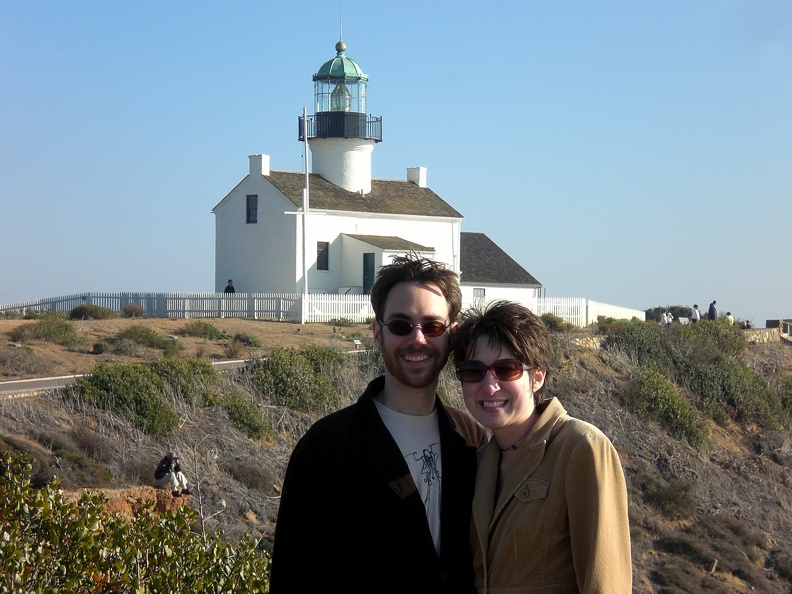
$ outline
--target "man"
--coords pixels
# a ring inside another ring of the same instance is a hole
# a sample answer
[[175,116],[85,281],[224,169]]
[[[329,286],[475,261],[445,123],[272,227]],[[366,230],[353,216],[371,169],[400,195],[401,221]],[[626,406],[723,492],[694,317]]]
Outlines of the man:
[[403,592],[461,593],[473,591],[472,562],[467,543],[476,464],[476,448],[487,441],[486,432],[467,414],[443,405],[436,393],[439,375],[447,363],[462,298],[455,273],[438,263],[415,256],[403,256],[380,269],[370,295],[376,319],[372,323],[374,343],[381,354],[386,374],[372,381],[355,404],[317,421],[295,447],[286,472],[274,538],[270,592],[318,592],[336,589],[346,592]]
[[716,302],[714,299],[709,306],[708,311],[708,320],[713,321],[717,320],[718,315],[716,306]]
[[167,484],[171,489],[173,497],[179,497],[183,495],[191,495],[191,491],[188,489],[186,476],[181,472],[179,459],[174,451],[169,451],[163,458],[158,465],[155,471],[155,488],[164,488]]
[[232,279],[228,279],[228,283],[224,290],[224,293],[235,293],[235,288],[233,285],[233,281]]
[[694,304],[693,310],[691,312],[690,322],[693,323],[697,323],[701,318],[699,309],[697,304]]

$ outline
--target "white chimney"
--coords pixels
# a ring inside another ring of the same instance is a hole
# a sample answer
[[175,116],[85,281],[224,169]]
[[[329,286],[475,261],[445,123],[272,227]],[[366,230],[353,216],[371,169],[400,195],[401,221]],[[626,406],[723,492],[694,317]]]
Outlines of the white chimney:
[[250,155],[249,158],[250,176],[270,176],[270,155],[259,154],[257,155]]
[[407,180],[417,185],[422,188],[427,188],[427,167],[408,167],[407,170]]

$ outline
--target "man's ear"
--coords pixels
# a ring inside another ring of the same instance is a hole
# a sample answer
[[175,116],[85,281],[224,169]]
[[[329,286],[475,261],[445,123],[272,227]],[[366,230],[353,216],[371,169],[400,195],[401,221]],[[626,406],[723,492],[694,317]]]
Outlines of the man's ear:
[[382,326],[375,318],[372,322],[373,341],[376,348],[381,351],[382,349]]
[[449,347],[452,351],[456,342],[457,337],[457,333],[459,326],[458,322],[453,322],[449,327],[448,331],[449,333]]

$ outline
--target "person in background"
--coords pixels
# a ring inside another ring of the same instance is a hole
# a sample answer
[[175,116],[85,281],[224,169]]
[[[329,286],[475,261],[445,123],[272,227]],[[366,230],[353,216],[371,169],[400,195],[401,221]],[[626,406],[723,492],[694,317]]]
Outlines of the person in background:
[[708,311],[708,320],[713,321],[717,320],[718,314],[716,306],[716,302],[714,299],[709,306]]
[[155,471],[155,488],[163,488],[167,485],[171,489],[173,497],[179,497],[183,495],[192,495],[191,491],[188,489],[187,480],[181,469],[179,458],[174,451],[169,451],[163,458],[158,465]]
[[668,321],[668,316],[667,311],[663,311],[661,314],[660,319],[660,323],[661,327],[665,330],[669,330],[668,329],[670,325]]
[[695,303],[694,306],[691,312],[690,321],[691,323],[695,323],[699,321],[701,319],[701,315],[699,310],[699,306]]
[[734,317],[733,317],[731,312],[729,311],[727,311],[726,317],[726,321],[729,326],[730,324],[730,326],[734,324]]
[[236,293],[235,288],[233,285],[233,281],[232,279],[228,279],[228,283],[224,290],[224,293]]
[[545,398],[551,355],[549,337],[543,322],[526,307],[509,301],[495,301],[483,310],[471,310],[465,314],[455,342],[453,358],[467,408],[480,423],[492,431],[492,440],[480,450],[470,536],[478,592],[520,592],[610,594],[629,594],[632,590],[631,550],[626,483],[619,457],[610,440],[594,425],[571,417],[555,397]]
[[291,455],[283,484],[273,544],[270,593],[329,591],[335,586],[347,593],[390,593],[423,592],[455,594],[473,592],[473,567],[467,541],[476,467],[476,448],[486,442],[487,434],[467,413],[444,405],[436,393],[440,374],[447,363],[462,297],[456,274],[439,263],[412,255],[398,257],[379,271],[371,291],[373,340],[384,365],[384,375],[372,380],[356,403],[317,421],[299,441]]

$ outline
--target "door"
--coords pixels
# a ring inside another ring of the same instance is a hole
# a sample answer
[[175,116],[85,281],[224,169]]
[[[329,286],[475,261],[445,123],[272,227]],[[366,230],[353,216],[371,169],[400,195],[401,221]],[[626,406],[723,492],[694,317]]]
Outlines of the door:
[[375,253],[363,253],[363,294],[369,294],[374,283],[375,269]]

